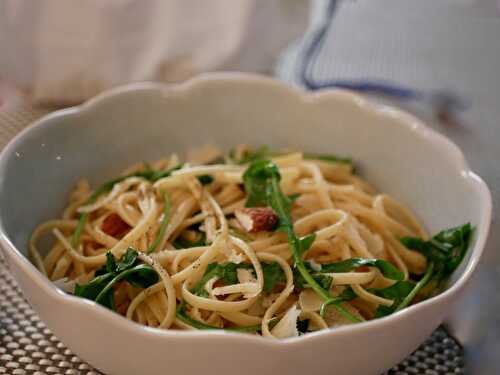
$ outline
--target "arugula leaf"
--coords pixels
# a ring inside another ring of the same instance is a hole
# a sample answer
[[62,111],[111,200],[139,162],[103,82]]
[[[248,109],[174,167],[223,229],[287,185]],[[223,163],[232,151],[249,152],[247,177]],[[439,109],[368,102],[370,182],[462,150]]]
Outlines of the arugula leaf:
[[[117,265],[114,257],[112,253],[108,252],[106,254],[106,262],[104,266],[100,269],[101,273],[100,271],[101,274],[106,273],[114,273],[116,269]],[[128,253],[128,248],[127,251]]]
[[316,237],[317,236],[313,233],[314,234],[310,234],[299,239],[300,247],[300,254],[298,255],[302,256],[312,245]]
[[149,246],[146,252],[148,254],[155,251],[162,241],[165,234],[170,217],[170,201],[167,194],[166,194],[162,190],[161,195],[164,204],[162,221],[160,225],[160,228],[156,237],[152,244]]
[[414,282],[408,280],[404,280],[396,283],[388,287],[379,289],[374,289],[376,288],[369,289],[369,291],[379,296],[384,298],[389,299],[396,301],[402,301],[411,291],[414,288],[415,284]]
[[[82,297],[91,300],[95,300],[102,290],[103,290],[113,277],[113,273],[108,273],[96,277],[87,284],[81,285],[77,283],[75,286],[75,290],[74,292],[75,296]],[[107,296],[107,298],[103,298],[103,305],[109,308],[114,309],[113,296]]]
[[148,265],[144,264],[140,264],[132,268],[121,273],[120,275],[124,275],[121,278],[127,281],[135,287],[140,288],[147,288],[152,285],[153,285],[159,281],[158,275],[154,269]]
[[391,286],[381,289],[369,289],[368,291],[373,293],[381,297],[392,300],[394,301],[392,306],[387,306],[379,305],[375,313],[375,318],[378,318],[392,314],[403,301],[411,292],[415,287],[415,283],[411,281],[399,281]]
[[358,297],[357,295],[351,287],[352,286],[348,286],[344,288],[344,289],[337,298],[341,298],[344,302],[347,302],[352,300]]
[[[309,262],[304,262],[305,267],[312,276],[315,281],[325,289],[329,291],[333,278],[323,273],[327,272],[348,272],[358,267],[365,266],[369,266],[376,267],[381,270],[382,274],[389,279],[398,280],[403,280],[404,276],[402,272],[397,269],[390,263],[382,260],[374,259],[351,258],[347,260],[335,263],[326,264],[322,264],[319,271],[314,270],[311,266]],[[302,289],[309,285],[298,270],[294,269],[294,283],[297,289]],[[358,297],[350,287],[346,287],[343,292],[338,298],[344,302],[349,301]]]
[[[95,190],[84,204],[87,205],[95,203],[100,196],[112,190],[114,185],[130,177],[141,177],[153,182],[154,182],[162,178],[170,176],[172,172],[181,168],[182,168],[182,163],[176,166],[167,170],[159,171],[155,171],[147,167],[145,170],[136,172],[115,178],[104,183]],[[76,228],[71,239],[71,243],[72,247],[77,248],[80,242],[81,235],[88,217],[88,213],[81,214]]]
[[[140,288],[146,288],[154,284],[158,281],[158,276],[155,270],[149,266],[145,264],[140,264],[128,269],[127,269],[119,273],[112,274],[114,277],[110,280],[94,299],[94,302],[101,303],[101,299],[106,299],[108,294],[113,292],[112,286],[122,280],[126,280],[134,286]],[[113,309],[113,306],[106,306],[109,307]]]
[[392,306],[384,306],[380,305],[375,312],[375,319],[389,315],[402,309],[409,305],[415,297],[430,281],[434,281],[437,286],[446,280],[453,271],[457,268],[464,256],[469,244],[472,228],[470,224],[448,229],[440,232],[428,241],[413,237],[405,237],[400,240],[407,248],[418,251],[425,255],[429,264],[424,276],[417,283],[406,280],[401,280],[387,288],[379,289],[369,289],[368,291],[384,298],[390,299],[394,301]]
[[[333,279],[329,276],[318,273],[312,269],[309,262],[304,262],[304,265],[309,273],[310,273],[315,281],[323,288],[329,291]],[[294,284],[297,289],[303,289],[308,286],[310,286],[304,278],[301,273],[296,267],[293,271],[294,277]]]
[[424,275],[398,304],[394,304],[394,310],[383,309],[379,315],[398,311],[408,306],[419,292],[431,281],[435,284],[435,289],[438,289],[458,267],[464,257],[469,245],[473,230],[471,223],[467,223],[461,226],[451,228],[440,232],[434,236],[428,241],[413,237],[405,237],[401,239],[402,244],[408,248],[419,252],[426,256],[428,263],[428,267]]
[[458,267],[464,257],[469,245],[473,229],[469,222],[461,226],[451,228],[440,232],[434,236],[428,241],[413,237],[405,237],[401,239],[402,244],[411,250],[415,250],[421,253],[427,258],[428,262],[434,264],[434,272],[430,279],[436,282],[439,287]]
[[[381,297],[392,300],[394,301],[392,306],[379,305],[375,313],[375,318],[379,318],[393,313],[397,307],[411,292],[415,286],[414,282],[406,280],[401,280],[386,288],[369,288],[367,291]],[[351,287],[351,286],[347,286],[337,298],[344,302],[348,302],[359,297],[357,295]]]
[[321,269],[319,272],[323,273],[328,272],[337,273],[349,272],[359,267],[364,266],[375,267],[380,270],[383,275],[387,278],[394,280],[404,280],[404,274],[393,265],[389,262],[379,259],[370,259],[356,258],[352,258],[343,261],[334,263],[326,264],[321,265]]
[[342,157],[335,155],[323,154],[319,154],[305,153],[304,156],[305,159],[320,160],[332,163],[352,164],[352,159],[350,158]]
[[[254,162],[248,167],[243,176],[245,191],[247,194],[247,200],[244,206],[249,207],[264,206],[268,205],[268,188],[271,178],[277,178],[279,182],[280,178],[278,169],[276,165],[270,161],[266,160],[259,160]],[[284,205],[289,208],[290,204],[289,198],[285,196]]]
[[106,253],[107,261],[106,267],[108,272],[115,273],[119,273],[132,267],[136,261],[138,256],[138,252],[133,249],[129,247],[123,255],[119,262],[116,262],[112,253],[110,252]]
[[294,267],[297,268],[304,279],[313,289],[319,295],[325,300],[322,310],[324,314],[324,308],[329,304],[334,304],[335,308],[344,315],[354,322],[360,320],[345,309],[331,296],[330,292],[316,281],[307,269],[302,259],[302,254],[307,250],[306,246],[311,245],[314,239],[308,238],[301,241],[295,233],[291,216],[291,201],[281,190],[279,183],[281,178],[278,168],[274,163],[268,160],[258,160],[252,162],[243,175],[245,190],[248,196],[246,204],[247,207],[258,205],[270,206],[277,214],[279,218],[279,230],[284,231],[287,235],[294,261]]
[[123,280],[127,281],[134,286],[140,288],[146,288],[156,283],[160,279],[154,269],[148,265],[139,262],[137,258],[138,254],[136,250],[129,247],[118,262],[111,252],[106,253],[107,261],[104,267],[98,270],[99,274],[92,280],[88,283],[83,285],[75,284],[75,295],[81,297],[94,301],[108,308],[114,310],[114,292],[112,288],[115,284]]
[[218,264],[218,277],[223,281],[225,285],[232,285],[238,283],[237,270],[238,268],[245,269],[252,267],[245,263],[238,264],[230,262],[227,262],[222,264]]
[[264,282],[263,291],[268,293],[272,292],[276,285],[285,282],[286,278],[282,268],[277,262],[272,262],[270,263],[264,262],[261,263],[264,278]]

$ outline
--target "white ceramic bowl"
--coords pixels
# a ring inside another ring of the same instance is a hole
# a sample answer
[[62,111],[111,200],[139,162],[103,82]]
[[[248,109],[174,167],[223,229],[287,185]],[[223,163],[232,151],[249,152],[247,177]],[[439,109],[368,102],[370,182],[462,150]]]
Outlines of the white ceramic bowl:
[[[171,373],[194,374],[378,374],[400,361],[420,344],[444,320],[452,305],[459,297],[478,262],[488,233],[491,213],[490,191],[481,179],[469,170],[462,154],[456,146],[409,115],[393,108],[372,104],[356,94],[344,91],[304,92],[268,78],[239,74],[214,74],[199,77],[180,85],[135,84],[107,92],[78,107],[55,112],[38,121],[20,134],[5,148],[0,159],[0,239],[9,265],[30,303],[49,327],[71,350],[107,374],[160,374]],[[69,190],[80,176],[88,176],[94,184],[104,180],[132,162],[156,158],[174,151],[179,152],[208,142],[228,148],[242,142],[254,145],[286,146],[313,152],[335,153],[352,156],[363,175],[378,188],[393,195],[415,210],[431,232],[470,221],[477,228],[469,255],[453,278],[448,289],[440,295],[385,318],[281,341],[247,335],[221,332],[176,332],[147,328],[131,322],[92,302],[64,294],[39,273],[26,258],[28,237],[38,223],[61,214]]]

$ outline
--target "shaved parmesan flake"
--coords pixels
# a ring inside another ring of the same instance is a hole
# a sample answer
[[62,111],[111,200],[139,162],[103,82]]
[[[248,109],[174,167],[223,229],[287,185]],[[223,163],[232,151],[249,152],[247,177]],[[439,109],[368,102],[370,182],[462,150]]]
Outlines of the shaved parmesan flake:
[[294,304],[285,314],[282,318],[271,331],[271,333],[274,337],[279,338],[297,337],[299,334],[297,327],[297,320],[301,312]]
[[319,310],[321,306],[324,301],[316,292],[310,289],[305,289],[300,293],[299,298],[299,304],[302,311],[307,312],[314,312]]

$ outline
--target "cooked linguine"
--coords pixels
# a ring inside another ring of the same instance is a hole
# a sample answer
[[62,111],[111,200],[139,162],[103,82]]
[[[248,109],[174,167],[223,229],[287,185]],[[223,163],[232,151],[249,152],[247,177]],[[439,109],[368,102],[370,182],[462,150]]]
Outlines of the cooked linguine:
[[[256,333],[267,337],[286,338],[312,331],[364,321],[388,315],[430,295],[450,271],[432,255],[437,243],[453,246],[462,258],[469,240],[470,226],[452,229],[460,232],[461,243],[448,241],[442,232],[431,240],[413,213],[390,196],[378,192],[356,174],[349,160],[328,156],[310,155],[297,152],[274,154],[264,149],[254,151],[240,145],[228,157],[211,147],[190,154],[187,163],[181,164],[176,154],[150,164],[142,163],[131,166],[119,177],[92,191],[86,180],[80,180],[71,194],[62,218],[45,222],[36,228],[30,242],[30,253],[36,265],[57,285],[66,291],[95,301],[140,324],[167,329],[221,329]],[[39,250],[39,241],[49,234],[55,239],[49,251]]]

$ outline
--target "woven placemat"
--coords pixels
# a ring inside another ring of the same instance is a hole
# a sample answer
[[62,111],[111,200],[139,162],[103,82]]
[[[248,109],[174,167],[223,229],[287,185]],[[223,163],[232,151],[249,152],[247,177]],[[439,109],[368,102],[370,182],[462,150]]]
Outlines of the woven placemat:
[[[24,298],[17,284],[9,272],[4,261],[0,255],[0,374],[21,375],[64,374],[71,375],[75,374],[96,375],[100,373],[81,360],[60,342],[43,323]],[[387,372],[388,375],[419,374],[433,375],[464,374],[463,349],[441,326],[424,344],[404,361]],[[18,132],[32,121],[46,113],[46,111],[33,108],[26,104],[22,104],[8,111],[0,111],[0,144],[1,148]]]
[[[61,374],[71,375],[76,374],[96,375],[100,373],[92,368],[81,360],[61,343],[42,322],[23,297],[15,281],[8,271],[2,259],[0,257],[0,374],[24,375]],[[422,346],[400,364],[388,371],[387,375],[420,374],[433,375],[456,374],[464,374],[462,354],[462,347],[442,328],[438,328]]]

